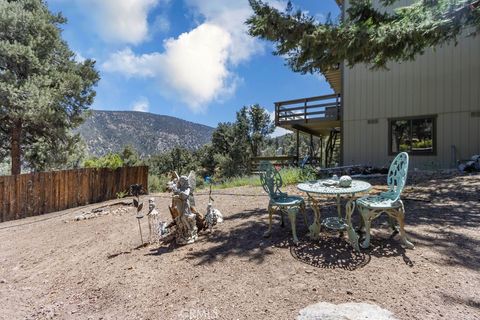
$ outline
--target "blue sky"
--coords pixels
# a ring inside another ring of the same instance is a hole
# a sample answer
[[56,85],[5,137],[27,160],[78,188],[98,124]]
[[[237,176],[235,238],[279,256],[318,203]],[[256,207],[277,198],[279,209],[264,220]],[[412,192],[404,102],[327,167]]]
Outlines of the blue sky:
[[[77,59],[92,58],[96,60],[101,79],[97,88],[97,95],[93,108],[104,110],[136,110],[168,115],[216,127],[218,122],[233,121],[237,110],[244,105],[258,103],[273,112],[273,102],[331,93],[330,88],[321,75],[302,75],[294,73],[285,65],[283,59],[272,55],[272,44],[248,37],[243,21],[252,13],[247,0],[48,0],[48,6],[54,12],[62,12],[69,22],[64,26],[63,37],[77,54]],[[304,0],[292,2],[296,7],[308,12],[321,20],[330,12],[334,18],[340,13],[334,0]],[[271,4],[281,8],[285,6],[286,0],[269,0]]]

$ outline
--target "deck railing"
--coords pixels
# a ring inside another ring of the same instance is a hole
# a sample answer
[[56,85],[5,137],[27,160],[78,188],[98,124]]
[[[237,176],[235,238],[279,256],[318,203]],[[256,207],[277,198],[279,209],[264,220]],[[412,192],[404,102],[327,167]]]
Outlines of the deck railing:
[[292,156],[284,155],[282,156],[273,156],[265,157],[261,156],[257,157],[252,157],[251,160],[251,170],[255,173],[259,171],[259,167],[261,162],[263,161],[267,161],[271,163],[275,166],[285,167],[286,166],[292,166],[296,165],[297,160],[295,156]]
[[341,97],[340,94],[332,94],[330,95],[319,96],[278,102],[275,103],[275,124],[278,126],[287,122],[298,121],[298,120],[306,122],[313,119],[318,120],[340,120]]
[[263,161],[267,161],[276,167],[293,167],[302,165],[306,165],[317,164],[321,163],[321,158],[317,157],[306,157],[303,161],[295,156],[281,155],[283,156],[260,156],[251,158],[251,169],[253,173],[259,172],[260,163]]

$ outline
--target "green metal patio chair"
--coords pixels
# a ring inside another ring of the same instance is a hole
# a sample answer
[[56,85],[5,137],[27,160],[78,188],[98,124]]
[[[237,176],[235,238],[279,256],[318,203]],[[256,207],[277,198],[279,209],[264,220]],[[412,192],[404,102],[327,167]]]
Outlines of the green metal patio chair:
[[413,244],[407,240],[404,228],[405,209],[400,196],[406,183],[409,158],[407,153],[403,152],[397,155],[390,166],[387,179],[388,187],[388,191],[375,196],[368,196],[360,198],[356,201],[357,207],[361,215],[363,224],[365,228],[365,238],[361,246],[364,248],[368,248],[370,244],[370,234],[371,222],[383,213],[388,214],[392,227],[394,219],[398,221],[401,240],[404,245],[408,248],[414,248]]
[[273,213],[278,210],[281,214],[282,227],[284,227],[284,213],[287,213],[291,224],[294,245],[295,244],[299,243],[296,232],[296,217],[300,209],[304,217],[305,225],[307,221],[305,209],[305,202],[303,198],[299,196],[294,196],[281,192],[280,188],[282,187],[283,183],[282,179],[279,173],[270,162],[262,161],[259,166],[260,178],[263,187],[270,197],[268,208],[269,218],[269,226],[267,231],[265,232],[264,237],[269,237],[271,234]]

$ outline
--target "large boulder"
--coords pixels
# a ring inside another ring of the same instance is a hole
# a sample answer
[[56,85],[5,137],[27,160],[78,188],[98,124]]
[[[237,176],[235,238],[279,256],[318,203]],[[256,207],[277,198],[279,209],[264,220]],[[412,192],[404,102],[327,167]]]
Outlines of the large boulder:
[[334,304],[325,302],[321,302],[307,307],[301,310],[300,311],[297,320],[343,320],[347,319],[352,320],[396,320],[392,312],[381,308],[376,305],[368,303],[354,303]]

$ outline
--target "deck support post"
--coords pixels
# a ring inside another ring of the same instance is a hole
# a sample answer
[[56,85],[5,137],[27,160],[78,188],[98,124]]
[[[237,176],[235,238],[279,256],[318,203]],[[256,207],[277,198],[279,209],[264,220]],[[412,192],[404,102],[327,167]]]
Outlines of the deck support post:
[[311,133],[310,136],[310,162],[312,162],[313,161],[314,153],[313,135]]
[[319,156],[320,154],[319,165],[321,166],[323,165],[324,153],[324,137],[322,134],[320,137],[320,152]]
[[296,133],[296,163],[298,167],[299,163],[299,159],[300,155],[299,148],[299,142],[300,144],[299,137],[300,132],[297,128]]

